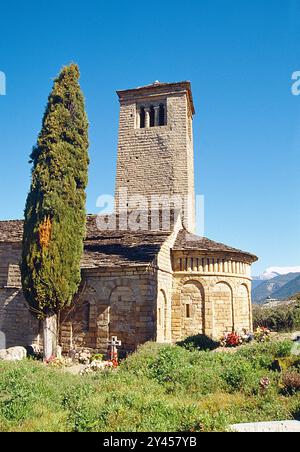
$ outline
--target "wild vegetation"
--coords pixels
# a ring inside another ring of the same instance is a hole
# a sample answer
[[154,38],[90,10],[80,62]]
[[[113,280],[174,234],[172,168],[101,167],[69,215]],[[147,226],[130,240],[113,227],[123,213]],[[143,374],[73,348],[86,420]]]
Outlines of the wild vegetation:
[[71,431],[75,432],[112,431],[170,431],[186,432],[201,431],[225,431],[231,423],[291,419],[300,418],[300,404],[299,381],[300,359],[291,355],[292,342],[285,341],[243,346],[234,353],[203,351],[191,346],[185,347],[148,343],[120,364],[119,368],[84,376],[73,375],[38,362],[27,360],[17,363],[0,362],[0,431]]
[[253,308],[253,313],[254,327],[262,326],[278,332],[288,332],[298,330],[300,329],[300,295],[294,302],[288,303],[283,303],[272,307],[255,305]]

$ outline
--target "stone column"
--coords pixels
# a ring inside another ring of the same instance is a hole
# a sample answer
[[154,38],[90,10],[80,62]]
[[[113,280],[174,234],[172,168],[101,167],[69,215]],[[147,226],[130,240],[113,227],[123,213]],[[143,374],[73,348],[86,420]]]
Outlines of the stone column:
[[251,267],[248,263],[247,265],[247,276],[250,277],[251,277]]
[[199,258],[199,259],[198,263],[199,261],[198,270],[201,274],[202,273],[204,272],[204,267],[202,261],[203,263],[203,259],[201,258]]
[[145,128],[149,128],[150,126],[150,108],[146,107],[148,108],[145,108]]
[[214,269],[214,273],[218,273],[219,271],[219,267],[218,260],[215,260]]
[[209,269],[209,261],[206,257],[205,259],[204,264],[204,272],[207,273],[208,273]]
[[136,128],[140,128],[141,124],[141,122],[140,113],[139,108],[136,113]]
[[154,124],[155,126],[159,126],[159,111],[160,107],[158,106],[154,106],[155,117]]

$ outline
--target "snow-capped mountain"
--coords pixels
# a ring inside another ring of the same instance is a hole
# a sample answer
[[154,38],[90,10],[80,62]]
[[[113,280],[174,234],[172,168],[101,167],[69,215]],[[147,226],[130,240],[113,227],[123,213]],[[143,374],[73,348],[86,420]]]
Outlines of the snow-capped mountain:
[[270,280],[276,277],[281,275],[285,275],[293,273],[300,273],[300,266],[295,266],[297,267],[271,267],[267,268],[263,274],[259,276],[255,276],[254,275],[253,280],[260,281],[265,281]]
[[295,294],[299,293],[300,285],[300,266],[295,267],[273,267],[267,268],[265,272],[261,275],[253,278],[252,287],[252,298],[254,303],[262,303],[269,298],[280,299],[292,296]]

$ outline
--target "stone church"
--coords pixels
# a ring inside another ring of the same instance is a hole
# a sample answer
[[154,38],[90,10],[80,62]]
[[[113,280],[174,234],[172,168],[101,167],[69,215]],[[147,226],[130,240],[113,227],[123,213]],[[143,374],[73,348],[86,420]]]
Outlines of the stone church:
[[[116,184],[116,215],[104,218],[92,215],[87,216],[87,233],[82,261],[82,283],[71,308],[60,314],[60,343],[66,353],[69,349],[86,347],[98,352],[107,352],[108,341],[113,335],[121,339],[123,352],[133,351],[138,345],[150,340],[159,342],[174,343],[192,335],[203,334],[218,340],[225,332],[252,330],[251,289],[251,264],[258,259],[250,253],[195,235],[195,207],[192,121],[195,114],[190,82],[168,83],[155,82],[151,85],[117,92],[120,102],[119,138]],[[23,221],[0,221],[0,331],[5,337],[7,347],[18,345],[42,344],[41,325],[29,311],[22,294],[19,266],[23,228]],[[146,222],[136,222],[134,227],[128,227],[133,198],[147,202],[138,214],[147,212]],[[166,207],[159,204],[171,199],[170,222],[162,222]],[[184,200],[181,207],[172,205],[175,198]],[[112,220],[113,227],[102,227]]]

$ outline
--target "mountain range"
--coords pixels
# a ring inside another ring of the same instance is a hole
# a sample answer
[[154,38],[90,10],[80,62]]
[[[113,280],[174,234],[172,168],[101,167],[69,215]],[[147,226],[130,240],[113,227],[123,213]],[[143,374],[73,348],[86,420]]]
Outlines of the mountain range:
[[270,267],[261,275],[253,278],[252,287],[252,297],[253,303],[262,304],[270,299],[279,300],[287,299],[300,292],[300,267]]

